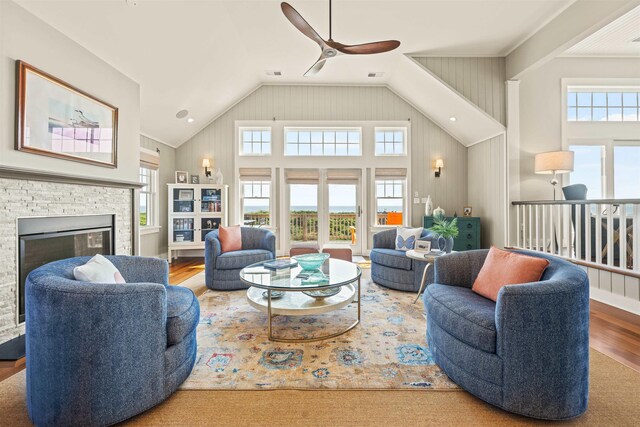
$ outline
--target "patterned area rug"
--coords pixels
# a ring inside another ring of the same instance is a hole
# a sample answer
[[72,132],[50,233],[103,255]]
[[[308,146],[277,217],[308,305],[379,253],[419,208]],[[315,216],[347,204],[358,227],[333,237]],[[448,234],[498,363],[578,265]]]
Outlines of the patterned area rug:
[[[415,294],[390,290],[376,285],[369,280],[369,272],[364,270],[362,284],[362,319],[360,324],[345,334],[329,340],[307,343],[281,343],[269,341],[267,337],[267,315],[249,306],[246,299],[246,291],[219,292],[208,290],[199,297],[201,308],[201,319],[197,330],[198,354],[193,372],[182,386],[182,390],[213,389],[254,390],[259,389],[420,389],[447,390],[459,388],[434,363],[426,344],[423,306],[420,302],[413,304]],[[279,337],[311,337],[336,332],[349,326],[357,317],[357,304],[353,303],[343,309],[322,315],[305,317],[275,317],[274,332]]]

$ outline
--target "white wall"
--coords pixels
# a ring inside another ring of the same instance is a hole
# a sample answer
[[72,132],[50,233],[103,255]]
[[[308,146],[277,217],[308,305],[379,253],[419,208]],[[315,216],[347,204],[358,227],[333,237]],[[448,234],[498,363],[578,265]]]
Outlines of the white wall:
[[536,153],[562,149],[562,79],[599,79],[640,78],[640,59],[628,58],[556,58],[543,66],[525,73],[520,83],[520,145],[519,149],[520,167],[520,196],[522,200],[550,199],[553,194],[549,183],[550,177],[546,175],[535,175],[534,170],[534,157]]
[[[121,181],[137,181],[139,162],[139,130],[140,126],[139,111],[139,85],[78,44],[11,1],[1,0],[0,5],[0,165]],[[118,169],[108,168],[22,152],[15,150],[15,60],[22,60],[114,106],[119,109],[118,135]]]
[[[455,210],[461,215],[462,208],[467,202],[467,149],[425,116],[387,88],[382,87],[266,85],[259,88],[178,148],[176,156],[176,168],[194,173],[202,173],[201,163],[204,156],[213,159],[216,167],[220,167],[227,183],[232,183],[235,136],[235,120],[255,120],[316,121],[389,121],[410,120],[412,148],[411,158],[412,170],[410,195],[418,191],[421,198],[431,194],[435,206],[439,205],[452,215]],[[421,226],[424,205],[413,205],[412,225]],[[443,158],[445,166],[439,179],[434,177],[431,162],[438,157]],[[235,206],[231,205],[230,218],[236,218]],[[230,187],[230,197],[232,201],[236,189]]]
[[159,214],[159,222],[160,230],[147,234],[140,235],[140,255],[145,256],[158,256],[162,257],[166,256],[168,248],[168,233],[167,229],[168,225],[168,193],[167,184],[175,182],[175,148],[166,145],[158,141],[140,134],[140,146],[153,151],[160,150],[159,154],[160,158],[160,167],[158,171],[158,186],[159,198],[158,202]]

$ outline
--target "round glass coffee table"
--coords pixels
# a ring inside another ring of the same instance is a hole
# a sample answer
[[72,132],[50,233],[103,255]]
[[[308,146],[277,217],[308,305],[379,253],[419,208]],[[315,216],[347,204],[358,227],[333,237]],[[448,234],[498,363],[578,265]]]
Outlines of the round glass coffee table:
[[[325,261],[320,269],[312,271],[303,270],[300,266],[272,271],[264,267],[264,262],[253,264],[241,270],[240,275],[241,281],[250,286],[247,292],[247,298],[250,305],[268,315],[268,336],[270,341],[285,342],[308,342],[329,339],[344,334],[359,324],[361,316],[361,306],[360,301],[362,272],[359,266],[353,263],[337,259],[330,258]],[[319,337],[301,339],[285,338],[278,338],[273,333],[272,319],[277,316],[304,316],[324,314],[347,306],[355,300],[357,304],[357,320],[347,328],[339,332]]]

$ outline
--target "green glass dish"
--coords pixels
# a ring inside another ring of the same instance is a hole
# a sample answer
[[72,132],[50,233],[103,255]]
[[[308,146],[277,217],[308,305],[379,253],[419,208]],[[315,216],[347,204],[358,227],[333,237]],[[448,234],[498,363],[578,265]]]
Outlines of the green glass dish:
[[298,255],[291,258],[296,260],[301,268],[308,271],[315,270],[319,269],[322,265],[330,256],[328,253],[313,253],[309,254]]

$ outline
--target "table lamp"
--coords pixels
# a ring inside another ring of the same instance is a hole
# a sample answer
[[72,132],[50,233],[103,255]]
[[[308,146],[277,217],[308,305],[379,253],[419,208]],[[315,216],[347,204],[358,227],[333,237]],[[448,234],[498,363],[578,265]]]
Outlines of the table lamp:
[[557,174],[562,174],[572,172],[574,169],[574,152],[570,151],[555,151],[540,153],[535,155],[535,173],[540,174],[553,174],[553,178],[550,182],[553,187],[554,193],[554,200],[556,200],[556,195],[555,190],[558,183]]

